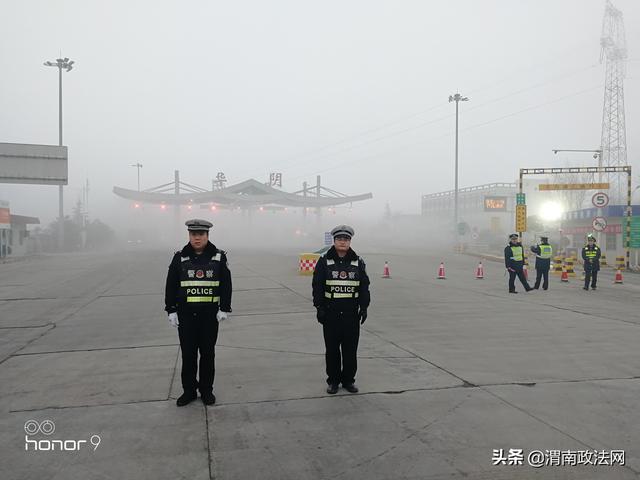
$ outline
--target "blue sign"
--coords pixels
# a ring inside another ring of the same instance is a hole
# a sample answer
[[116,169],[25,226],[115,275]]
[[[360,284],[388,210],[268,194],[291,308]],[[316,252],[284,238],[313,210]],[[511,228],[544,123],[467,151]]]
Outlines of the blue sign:
[[332,232],[324,232],[324,245],[327,246],[333,245],[333,239],[331,233]]

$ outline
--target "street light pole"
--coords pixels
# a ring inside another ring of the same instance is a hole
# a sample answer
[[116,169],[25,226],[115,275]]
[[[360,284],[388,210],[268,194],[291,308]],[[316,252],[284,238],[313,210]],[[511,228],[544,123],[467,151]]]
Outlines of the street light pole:
[[[66,56],[65,58],[59,58],[54,62],[48,61],[43,63],[45,66],[58,68],[59,72],[59,146],[63,146],[63,133],[62,110],[62,70],[65,69],[68,73],[73,67],[74,61],[70,61]],[[64,238],[64,216],[63,209],[64,205],[63,198],[63,185],[59,185],[59,209],[58,232],[58,246],[59,250],[63,250]]]
[[130,164],[130,166],[138,168],[137,169],[137,190],[140,191],[140,168],[142,168],[144,166],[139,162],[135,164]]
[[459,235],[458,228],[458,215],[459,211],[458,200],[458,193],[459,189],[458,178],[458,166],[459,136],[459,101],[469,101],[468,97],[464,97],[458,93],[454,95],[449,95],[449,101],[450,103],[455,101],[456,107],[455,137],[455,175],[454,198],[454,225],[455,237],[457,241]]

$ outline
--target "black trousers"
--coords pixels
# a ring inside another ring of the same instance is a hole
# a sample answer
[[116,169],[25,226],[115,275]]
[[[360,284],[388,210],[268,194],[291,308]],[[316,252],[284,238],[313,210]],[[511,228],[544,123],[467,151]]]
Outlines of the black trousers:
[[547,291],[549,284],[549,267],[543,268],[536,269],[536,280],[534,286],[535,289],[538,289],[542,280],[542,288]]
[[587,288],[589,287],[589,283],[591,283],[591,288],[596,288],[597,284],[598,270],[592,270],[594,271],[589,270],[585,270],[585,280],[584,287]]
[[521,267],[511,267],[511,270],[509,270],[509,292],[515,292],[515,281],[516,275],[524,287],[526,291],[532,290],[530,286],[524,275],[523,268]]
[[336,313],[329,313],[323,325],[323,331],[326,351],[325,354],[327,381],[328,384],[337,384],[341,383],[344,385],[354,383],[357,369],[357,350],[359,339],[360,327],[359,320],[356,314]]
[[[202,392],[212,392],[215,373],[215,346],[217,341],[219,324],[216,318],[216,311],[195,312],[191,311],[178,311],[179,323],[178,331],[182,356],[182,365],[181,378],[184,391],[195,393],[197,388]],[[196,375],[198,371],[198,352],[200,356],[198,381]]]

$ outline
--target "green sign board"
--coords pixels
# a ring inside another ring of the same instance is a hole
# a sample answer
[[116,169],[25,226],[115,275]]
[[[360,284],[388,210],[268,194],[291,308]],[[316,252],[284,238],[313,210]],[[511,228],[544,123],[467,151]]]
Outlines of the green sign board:
[[524,193],[517,193],[516,196],[516,204],[519,205],[524,205],[526,204],[526,200],[525,195]]
[[631,229],[630,248],[640,248],[640,216],[632,216],[631,219]]
[[467,223],[465,222],[459,222],[457,226],[457,230],[459,235],[464,235],[470,231],[470,229]]

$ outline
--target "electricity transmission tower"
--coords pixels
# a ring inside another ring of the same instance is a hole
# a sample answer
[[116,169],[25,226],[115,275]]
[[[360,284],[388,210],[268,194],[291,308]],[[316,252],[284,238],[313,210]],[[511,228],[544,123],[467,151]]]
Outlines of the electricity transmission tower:
[[[600,62],[605,62],[605,85],[602,124],[601,139],[602,154],[601,159],[601,166],[620,166],[627,165],[627,155],[624,98],[624,90],[625,64],[627,56],[625,32],[622,12],[613,6],[610,0],[607,0],[602,25]],[[610,182],[611,201],[617,204],[621,204],[625,188],[623,175],[608,175],[606,181]]]

